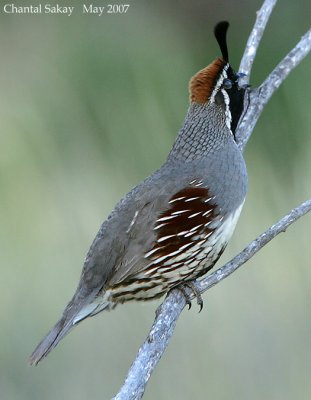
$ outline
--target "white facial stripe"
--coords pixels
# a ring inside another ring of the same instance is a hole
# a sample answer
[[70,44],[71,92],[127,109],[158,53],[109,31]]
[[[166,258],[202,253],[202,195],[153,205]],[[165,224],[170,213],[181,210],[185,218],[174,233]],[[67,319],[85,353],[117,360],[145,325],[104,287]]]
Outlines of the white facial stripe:
[[223,83],[224,79],[228,79],[227,71],[229,67],[229,66],[228,62],[224,67],[222,72],[212,93],[210,99],[211,104],[215,101],[215,97],[218,91],[220,90],[224,98],[225,108],[225,113],[226,125],[232,134],[231,127],[232,117],[229,106],[230,102],[230,99],[228,94],[225,89],[220,89]]
[[228,94],[225,89],[221,89],[222,94],[223,94],[225,105],[225,114],[226,124],[229,130],[231,131],[231,126],[232,118],[229,105],[230,103],[230,99]]
[[218,92],[220,87],[222,86],[224,79],[226,79],[228,77],[227,74],[227,69],[229,68],[229,64],[226,64],[224,67],[222,72],[212,93],[210,98],[210,102],[212,103],[214,102],[216,93]]

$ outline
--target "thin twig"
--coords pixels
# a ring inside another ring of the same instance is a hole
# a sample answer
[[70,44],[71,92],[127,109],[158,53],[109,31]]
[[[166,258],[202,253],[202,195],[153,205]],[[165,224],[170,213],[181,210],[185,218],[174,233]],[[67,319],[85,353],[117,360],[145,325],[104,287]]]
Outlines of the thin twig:
[[[138,353],[129,371],[123,386],[113,400],[134,400],[141,399],[144,393],[147,382],[165,350],[173,333],[179,316],[185,305],[185,297],[177,290],[172,290],[157,311],[155,320],[148,336]],[[243,150],[265,105],[275,91],[290,73],[301,61],[307,55],[311,48],[311,31],[308,31],[292,51],[284,58],[267,78],[259,88],[247,90],[247,99],[246,110],[236,132],[237,141],[239,146]],[[240,253],[225,265],[195,284],[200,292],[205,291],[227,277],[248,260],[267,243],[301,217],[311,210],[311,199],[296,208],[252,242]],[[260,40],[270,16],[276,0],[266,0],[258,13],[254,27],[247,43],[245,52],[242,59],[239,71],[247,74],[247,83]]]
[[285,80],[291,71],[307,56],[311,49],[311,28],[301,39],[297,44],[284,58],[269,75],[259,88],[256,88],[248,91],[248,105],[247,110],[240,122],[235,135],[238,144],[242,151],[245,147],[245,146],[251,135],[257,121],[263,109],[273,94]]
[[249,82],[251,70],[257,53],[258,48],[267,24],[273,9],[277,1],[278,0],[265,0],[261,8],[257,13],[256,21],[253,28],[246,45],[244,53],[240,63],[239,72],[244,73],[246,76],[240,82],[244,84],[248,84]]

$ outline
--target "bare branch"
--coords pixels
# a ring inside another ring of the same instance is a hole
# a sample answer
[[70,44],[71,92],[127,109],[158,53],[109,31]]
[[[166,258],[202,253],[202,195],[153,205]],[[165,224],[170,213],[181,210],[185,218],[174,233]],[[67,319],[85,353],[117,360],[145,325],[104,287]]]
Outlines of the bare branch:
[[311,28],[301,39],[297,44],[283,59],[266,79],[259,88],[256,88],[248,91],[246,111],[239,124],[236,134],[237,142],[242,151],[243,150],[247,142],[264,107],[273,94],[290,73],[307,55],[311,49]]
[[281,84],[295,67],[307,56],[311,49],[311,29],[304,34],[301,39],[295,47],[295,48],[290,51],[266,79],[259,88],[260,92],[260,99],[265,105],[275,91]]
[[245,50],[242,58],[240,63],[239,72],[246,74],[245,78],[243,79],[242,83],[248,84],[253,63],[255,59],[257,51],[267,23],[269,19],[277,0],[265,0],[261,8],[257,13],[257,17],[252,31],[247,42]]

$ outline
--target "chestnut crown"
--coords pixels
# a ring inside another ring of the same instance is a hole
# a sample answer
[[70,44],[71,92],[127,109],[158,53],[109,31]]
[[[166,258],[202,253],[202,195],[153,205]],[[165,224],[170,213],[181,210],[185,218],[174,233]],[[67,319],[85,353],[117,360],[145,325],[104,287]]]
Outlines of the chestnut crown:
[[226,38],[226,36],[229,25],[228,21],[222,21],[217,24],[214,29],[214,34],[221,50],[222,57],[216,59],[209,65],[200,71],[192,77],[189,84],[190,102],[199,104],[210,103],[215,103],[220,106],[226,117],[226,121],[227,125],[234,135],[235,130],[243,109],[243,104],[245,91],[245,87],[240,87],[238,81],[241,75],[234,71],[229,63],[229,59]]

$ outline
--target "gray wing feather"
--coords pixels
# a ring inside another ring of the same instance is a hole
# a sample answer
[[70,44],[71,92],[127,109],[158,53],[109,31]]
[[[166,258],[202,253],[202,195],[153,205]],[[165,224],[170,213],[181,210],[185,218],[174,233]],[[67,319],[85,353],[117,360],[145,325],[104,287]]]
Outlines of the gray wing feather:
[[148,187],[148,182],[137,187],[131,192],[119,203],[106,221],[102,225],[87,255],[82,272],[78,290],[85,288],[89,290],[97,288],[98,290],[119,282],[143,268],[147,263],[143,256],[152,246],[155,236],[153,231],[153,227],[159,211],[167,209],[169,196],[175,191],[175,185],[168,184],[167,181],[161,179],[156,186],[153,180],[152,186]]

